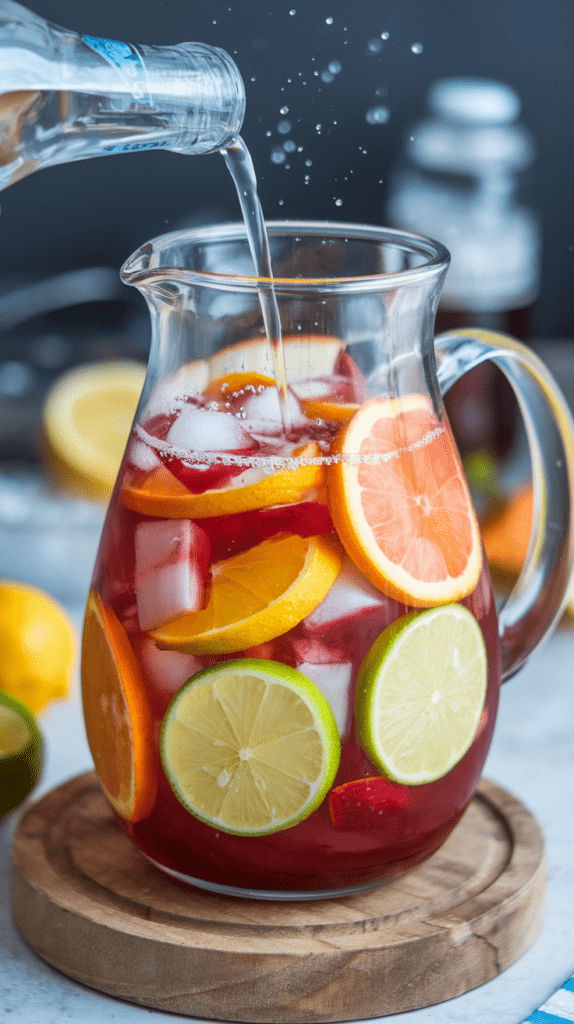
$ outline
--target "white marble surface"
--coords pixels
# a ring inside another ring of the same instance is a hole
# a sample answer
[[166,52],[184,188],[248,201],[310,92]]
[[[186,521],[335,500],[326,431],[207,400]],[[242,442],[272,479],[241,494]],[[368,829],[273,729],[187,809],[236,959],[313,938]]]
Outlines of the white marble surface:
[[[574,784],[574,623],[560,629],[521,673],[503,687],[499,717],[484,775],[513,792],[536,816],[545,833],[549,862],[545,927],[533,947],[512,967],[484,986],[448,1002],[413,1012],[382,1018],[388,1024],[519,1024],[574,972],[574,816],[571,809]],[[11,1024],[108,1024],[141,1024],[145,1021],[172,1023],[179,1015],[147,1010],[92,991],[56,972],[29,950],[13,924],[10,908],[10,839],[15,823],[14,814],[0,823],[0,1017]],[[47,747],[46,766],[41,784],[34,797],[92,766],[83,728],[77,680],[70,700],[53,706],[41,719]],[[82,613],[81,607],[69,608],[79,626]]]

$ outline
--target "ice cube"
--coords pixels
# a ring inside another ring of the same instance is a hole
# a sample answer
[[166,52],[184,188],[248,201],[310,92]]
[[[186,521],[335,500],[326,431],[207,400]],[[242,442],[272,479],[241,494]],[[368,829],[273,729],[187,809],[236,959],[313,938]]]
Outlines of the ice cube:
[[135,542],[135,588],[140,628],[144,631],[150,630],[187,612],[199,611],[203,603],[210,553],[210,543],[207,534],[190,520],[159,520],[141,523],[136,527]]
[[159,650],[154,642],[147,637],[142,645],[141,654],[142,667],[147,678],[158,694],[168,697],[176,693],[184,683],[203,668],[203,662],[195,656],[174,651],[167,651]]
[[151,446],[147,444],[142,440],[135,438],[131,441],[128,451],[128,461],[131,466],[147,473],[151,472],[158,467],[161,463],[158,455]]
[[188,405],[182,409],[167,433],[166,440],[171,446],[183,450],[177,453],[180,457],[186,453],[216,452],[249,453],[259,446],[244,428],[236,417],[230,414],[208,409],[201,409]]
[[350,730],[352,718],[351,713],[351,700],[350,687],[352,675],[352,663],[332,664],[314,664],[306,662],[297,665],[298,670],[310,679],[319,689],[327,701],[333,713],[341,739],[347,736]]
[[153,390],[144,411],[143,422],[159,415],[170,415],[183,407],[190,398],[198,397],[208,382],[208,363],[203,360],[197,360],[184,365],[177,373],[160,381]]
[[324,599],[303,621],[304,631],[311,635],[331,629],[367,611],[382,606],[390,600],[372,585],[347,556],[344,560],[342,568],[335,582]]
[[[242,420],[243,424],[250,434],[262,436],[275,435],[282,432],[283,426],[279,398],[277,388],[273,387],[266,387],[265,389],[246,398],[242,406]],[[288,389],[288,409],[292,424],[297,425],[305,422],[298,399],[292,391]]]

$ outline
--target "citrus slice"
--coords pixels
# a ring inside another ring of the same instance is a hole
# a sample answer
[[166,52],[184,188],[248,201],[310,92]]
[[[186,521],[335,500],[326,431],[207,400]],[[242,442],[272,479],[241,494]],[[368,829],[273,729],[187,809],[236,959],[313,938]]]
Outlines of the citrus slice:
[[120,361],[90,364],[72,369],[57,380],[47,397],[43,412],[43,428],[48,465],[60,485],[67,490],[98,500],[107,501],[111,494],[118,472],[145,378],[145,368],[140,362]]
[[334,442],[333,452],[341,458],[328,469],[329,499],[333,521],[345,548],[358,567],[372,583],[389,596],[416,607],[426,607],[458,600],[471,592],[477,584],[482,566],[482,552],[480,532],[466,480],[448,424],[436,418],[429,399],[420,394],[396,399],[376,398],[365,403],[342,429]]
[[258,472],[248,468],[246,472],[232,481],[232,485],[224,489],[211,489],[197,494],[191,492],[173,476],[166,467],[160,466],[141,481],[128,479],[122,490],[122,502],[125,507],[141,514],[162,518],[205,518],[278,505],[284,505],[303,501],[310,490],[324,483],[324,468],[321,464],[319,447],[314,441],[293,450],[293,459],[301,461],[293,468],[281,469],[249,483],[242,482],[245,475]]
[[306,538],[293,534],[267,540],[252,548],[212,566],[207,607],[198,612],[185,614],[150,633],[159,647],[194,654],[232,653],[272,640],[296,625],[323,600],[340,571],[342,560],[341,548],[333,534]]
[[[289,383],[299,380],[329,374],[333,371],[337,358],[344,347],[342,341],[334,336],[313,335],[284,336],[282,340],[286,377]],[[255,338],[238,343],[221,350],[210,357],[209,364],[211,377],[220,377],[228,373],[252,371],[274,377],[273,354],[267,338]]]
[[254,394],[259,389],[263,389],[267,387],[276,387],[275,379],[259,373],[251,372],[231,372],[212,380],[203,392],[203,397],[219,404],[223,403],[231,397],[237,397],[243,392]]
[[302,399],[301,406],[303,412],[307,418],[313,419],[317,418],[327,422],[346,422],[352,417],[359,407],[357,403],[344,402],[338,403],[333,401],[318,399]]
[[58,602],[42,590],[18,582],[4,581],[0,585],[0,678],[3,689],[24,703],[35,714],[44,708],[49,701],[65,697],[68,692],[76,657],[76,633],[71,620]]
[[156,782],[152,753],[152,728],[141,673],[124,628],[111,608],[104,608],[98,595],[91,590],[88,600],[84,626],[82,654],[82,695],[87,738],[101,784],[110,802],[119,815],[133,823],[148,816],[155,800]]
[[259,659],[241,659],[222,663],[197,674],[176,695],[165,716],[161,733],[161,755],[164,768],[175,795],[189,812],[207,824],[221,831],[248,836],[264,835],[291,827],[306,818],[320,805],[332,785],[340,761],[340,743],[336,724],[329,705],[317,687],[305,675],[281,663]]
[[475,738],[484,704],[487,684],[487,656],[481,630],[471,613],[463,605],[454,604],[399,617],[379,635],[359,669],[355,707],[357,732],[361,746],[374,765],[388,778],[404,785],[424,784],[442,777],[463,757]]
[[40,774],[42,749],[42,738],[30,709],[23,703],[0,689],[0,816],[4,815],[20,804],[31,791],[37,782]]

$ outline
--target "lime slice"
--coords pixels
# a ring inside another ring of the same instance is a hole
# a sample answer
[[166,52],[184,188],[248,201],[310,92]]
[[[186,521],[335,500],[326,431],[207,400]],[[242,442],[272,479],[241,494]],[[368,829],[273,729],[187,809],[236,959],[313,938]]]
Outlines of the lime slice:
[[38,780],[41,766],[42,738],[31,712],[24,704],[4,691],[0,691],[0,817],[19,805],[31,791]]
[[321,803],[332,785],[339,764],[340,744],[336,722],[329,705],[315,684],[301,673],[278,662],[260,659],[238,659],[217,665],[197,674],[176,694],[163,720],[160,745],[163,765],[175,795],[188,811],[205,823],[227,833],[249,836],[264,835],[285,829],[308,817]]
[[485,699],[487,683],[487,656],[481,630],[471,613],[461,604],[452,604],[398,618],[377,638],[360,667],[356,698],[356,719],[359,742],[373,763],[388,778],[405,785],[424,784],[445,776],[467,751],[475,737]]

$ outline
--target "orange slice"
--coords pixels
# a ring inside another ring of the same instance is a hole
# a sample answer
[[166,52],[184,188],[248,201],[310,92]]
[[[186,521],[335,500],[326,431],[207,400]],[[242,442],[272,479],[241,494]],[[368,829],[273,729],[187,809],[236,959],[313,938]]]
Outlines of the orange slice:
[[439,420],[434,413],[429,399],[419,394],[397,399],[376,398],[366,402],[341,430],[334,444],[334,452],[342,458],[328,469],[329,502],[332,518],[343,544],[358,567],[376,587],[397,600],[416,607],[427,607],[457,601],[474,590],[482,568],[481,538],[467,483],[448,424]]
[[82,695],[87,738],[101,784],[110,802],[119,815],[133,823],[149,816],[155,800],[156,782],[152,751],[151,720],[139,667],[125,631],[112,609],[104,608],[98,595],[91,590],[88,600],[84,627],[82,657]]
[[316,399],[305,399],[301,401],[301,407],[305,416],[311,419],[319,418],[327,422],[345,422],[352,417],[359,407],[358,403],[339,403],[332,401]]
[[[324,483],[324,468],[319,462],[304,462],[292,469],[281,469],[252,483],[220,489],[212,489],[199,494],[191,493],[162,465],[138,483],[127,481],[122,490],[122,502],[125,507],[140,514],[163,518],[205,518],[277,505],[301,502],[312,488],[319,487]],[[305,460],[317,460],[321,453],[315,441],[293,450],[293,457]],[[243,474],[232,482],[241,481]]]
[[237,372],[232,372],[219,377],[210,382],[203,392],[204,397],[218,403],[223,403],[231,396],[248,389],[254,394],[259,387],[276,387],[275,379],[259,373]]
[[323,600],[339,573],[342,562],[342,550],[335,536],[330,535],[307,538],[291,535],[269,539],[253,548],[213,565],[207,606],[201,611],[184,615],[150,633],[159,647],[194,654],[212,654],[237,652],[272,640],[296,625]]

